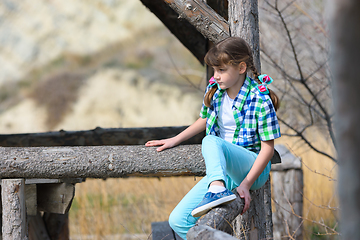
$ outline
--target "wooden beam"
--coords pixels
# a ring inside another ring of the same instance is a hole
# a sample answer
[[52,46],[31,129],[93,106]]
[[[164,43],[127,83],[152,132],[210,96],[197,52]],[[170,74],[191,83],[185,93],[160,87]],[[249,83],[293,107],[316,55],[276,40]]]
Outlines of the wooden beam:
[[185,1],[179,0],[164,0],[173,10],[179,14],[179,18],[183,18],[187,20],[204,36],[211,41],[215,43],[221,40],[230,36],[229,26],[228,22],[208,5],[204,2],[200,0],[189,0]]
[[196,30],[196,28],[187,21],[179,21],[177,13],[167,4],[162,0],[141,0],[142,3],[161,20],[166,27],[171,31],[186,48],[190,50],[197,59],[203,64],[204,62],[204,57],[206,53],[206,39],[201,33]]
[[[156,152],[156,147],[134,146],[95,146],[73,147],[0,147],[0,178],[30,178],[63,179],[96,178],[146,177],[190,176],[205,176],[205,166],[201,150],[201,145],[195,144],[193,145],[182,145],[160,152]],[[278,157],[275,153],[274,158]]]
[[157,152],[155,147],[135,146],[104,146],[70,147],[40,147],[18,148],[0,147],[0,178],[96,178],[125,177],[138,176],[155,177],[178,176],[201,176],[205,175],[205,168],[200,145],[182,145],[162,152]]
[[211,240],[238,240],[238,238],[232,236],[226,233],[210,227],[206,225],[198,225],[198,222],[195,226],[190,229],[187,235],[187,239],[190,240],[204,240],[202,239]]
[[25,239],[26,233],[26,220],[25,197],[25,187],[24,179],[2,179],[1,191],[2,205],[2,240]]
[[259,30],[258,7],[258,0],[229,0],[229,21],[231,36],[235,36],[242,37],[250,46],[253,52],[253,57],[255,66],[260,74],[261,70],[260,59],[260,51]]
[[[97,128],[92,130],[80,131],[66,131],[39,133],[16,134],[0,135],[0,146],[5,147],[29,147],[52,146],[93,146],[116,145],[143,145],[147,141],[153,139],[160,139],[172,137],[184,130],[188,126],[181,126],[177,127],[165,127],[143,128],[111,128],[107,129],[101,128]],[[205,133],[200,133],[182,144],[196,144],[201,143],[202,139],[205,135]]]
[[26,185],[26,181],[25,183],[25,187],[26,209],[27,215],[36,216],[38,211],[37,210],[37,186],[36,184]]
[[51,213],[62,214],[67,214],[70,208],[73,199],[75,195],[75,188],[74,184],[68,183],[59,183],[57,184],[37,184],[37,207],[39,211]]

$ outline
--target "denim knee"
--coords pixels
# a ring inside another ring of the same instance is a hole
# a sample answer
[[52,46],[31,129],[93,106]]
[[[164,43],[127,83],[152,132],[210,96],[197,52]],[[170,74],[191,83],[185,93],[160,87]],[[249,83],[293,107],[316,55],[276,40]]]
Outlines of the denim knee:
[[186,240],[186,234],[190,227],[186,226],[185,222],[184,224],[183,221],[183,216],[180,215],[182,214],[177,213],[176,210],[170,214],[169,219],[168,221],[170,226],[173,230],[173,231],[177,233],[181,238]]
[[220,138],[216,136],[212,135],[208,135],[204,137],[202,141],[202,146],[205,147],[209,146],[210,147],[217,143],[218,141],[219,143]]
[[170,226],[175,232],[175,228],[177,228],[177,224],[179,220],[177,219],[176,214],[175,215],[172,211],[171,213],[168,220]]

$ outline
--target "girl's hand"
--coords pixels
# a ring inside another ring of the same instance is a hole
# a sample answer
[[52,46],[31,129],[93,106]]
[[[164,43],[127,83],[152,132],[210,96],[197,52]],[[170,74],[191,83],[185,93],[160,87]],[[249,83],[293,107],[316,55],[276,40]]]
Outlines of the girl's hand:
[[242,199],[243,197],[245,201],[245,204],[242,211],[241,215],[243,214],[249,209],[251,200],[249,189],[249,188],[242,183],[236,189]]
[[171,148],[177,145],[179,145],[178,144],[174,137],[172,138],[171,138],[160,140],[152,140],[145,143],[145,146],[149,147],[154,146],[161,146],[155,150],[159,152],[165,149]]

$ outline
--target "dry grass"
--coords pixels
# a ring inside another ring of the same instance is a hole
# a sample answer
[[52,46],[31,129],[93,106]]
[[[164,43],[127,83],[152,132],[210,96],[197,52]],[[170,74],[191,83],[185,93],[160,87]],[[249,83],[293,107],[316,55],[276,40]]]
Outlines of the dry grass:
[[[328,231],[323,227],[326,226],[337,230],[338,205],[339,206],[336,189],[337,185],[337,164],[331,160],[318,154],[311,150],[301,142],[298,142],[294,139],[282,137],[280,141],[276,142],[286,145],[291,150],[294,155],[301,157],[302,163],[304,187],[303,194],[303,215],[302,217],[304,221],[304,239],[335,239],[329,230]],[[326,140],[320,137],[320,134],[314,133],[311,140],[324,151],[330,153],[333,151],[329,146]]]
[[98,179],[88,179],[85,183],[77,184],[75,198],[70,213],[70,231],[71,235],[94,235],[101,239],[108,235],[135,233],[141,233],[150,236],[151,232],[151,222],[162,221],[166,221],[171,211],[181,199],[197,182],[200,178],[188,177],[181,178],[140,178],[118,179],[107,179],[106,181]]

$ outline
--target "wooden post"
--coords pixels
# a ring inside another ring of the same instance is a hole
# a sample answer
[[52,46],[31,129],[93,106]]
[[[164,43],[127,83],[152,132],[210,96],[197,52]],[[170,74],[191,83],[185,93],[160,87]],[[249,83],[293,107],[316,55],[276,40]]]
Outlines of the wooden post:
[[[252,201],[249,210],[244,214],[237,217],[234,222],[234,227],[238,236],[242,236],[249,240],[260,239],[265,239],[272,238],[272,236],[271,197],[270,185],[268,183],[260,189],[251,192]],[[230,35],[241,37],[249,44],[253,52],[254,63],[259,73],[261,69],[260,62],[259,39],[258,0],[228,0],[229,5],[228,7],[229,17]]]
[[25,184],[24,179],[2,179],[1,191],[2,203],[2,236],[3,240],[9,240],[18,239],[20,240],[27,239],[26,222],[25,196]]
[[277,145],[276,148],[282,157],[282,164],[277,164],[272,166],[272,188],[274,203],[275,203],[273,216],[274,230],[274,240],[278,240],[291,237],[291,239],[298,240],[303,239],[302,230],[302,219],[298,216],[302,216],[303,198],[303,173],[301,167],[301,159],[294,156],[284,145]]
[[258,7],[258,0],[229,0],[229,9],[228,7],[229,17],[230,35],[235,36],[242,37],[250,46],[253,52],[254,64],[258,71],[261,72],[260,57],[260,51],[259,30]]

